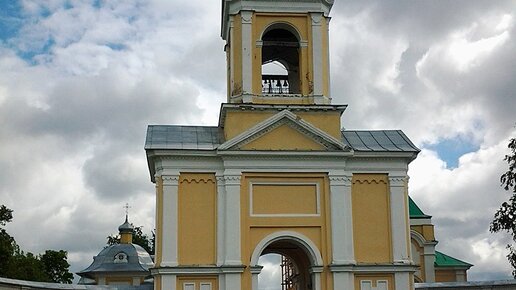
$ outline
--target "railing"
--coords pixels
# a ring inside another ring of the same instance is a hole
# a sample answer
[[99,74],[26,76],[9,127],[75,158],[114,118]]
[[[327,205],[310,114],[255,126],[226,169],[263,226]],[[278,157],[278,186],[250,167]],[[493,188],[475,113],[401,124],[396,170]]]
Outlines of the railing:
[[290,85],[288,82],[288,76],[286,75],[262,75],[262,94],[289,94],[290,92]]

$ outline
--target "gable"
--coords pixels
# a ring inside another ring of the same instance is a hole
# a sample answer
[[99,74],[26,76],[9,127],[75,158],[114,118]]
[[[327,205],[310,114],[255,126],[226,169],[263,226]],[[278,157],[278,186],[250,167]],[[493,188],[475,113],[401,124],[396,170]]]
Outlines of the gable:
[[332,151],[349,150],[347,146],[332,136],[302,119],[297,115],[288,110],[284,110],[276,114],[257,124],[244,132],[220,145],[217,150],[303,150]]
[[327,149],[323,145],[319,143],[291,127],[287,125],[282,125],[274,129],[242,146],[241,149],[246,150],[317,150],[319,151]]

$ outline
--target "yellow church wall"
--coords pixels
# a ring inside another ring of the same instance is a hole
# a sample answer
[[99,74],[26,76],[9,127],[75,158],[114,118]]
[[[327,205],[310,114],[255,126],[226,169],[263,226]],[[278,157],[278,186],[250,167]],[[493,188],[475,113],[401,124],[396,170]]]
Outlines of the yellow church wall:
[[[258,123],[276,114],[278,112],[242,111],[227,111],[226,114],[224,124],[224,135],[226,140],[229,140],[249,129]],[[294,113],[302,119],[339,140],[341,139],[340,112],[327,111],[317,112],[299,112],[295,111]]]
[[179,181],[178,196],[178,259],[179,265],[207,265],[216,263],[216,183],[215,174],[209,173],[181,173]]
[[201,276],[195,275],[197,276],[178,276],[176,280],[176,290],[203,290],[207,288],[201,288],[202,285],[208,286],[209,285],[208,289],[213,290],[218,290],[218,280],[217,276]]
[[156,237],[155,262],[156,266],[160,266],[162,259],[162,250],[163,244],[162,240],[163,236],[163,183],[161,177],[156,177],[155,181],[156,183]]
[[355,258],[358,263],[387,263],[392,261],[392,249],[391,242],[389,192],[387,174],[353,174],[352,183],[352,205],[353,227],[353,235],[355,254]]
[[435,270],[435,282],[456,282],[456,270],[452,269],[448,270]]
[[247,150],[324,150],[325,147],[292,128],[287,125],[283,125],[275,129],[243,146],[242,149]]
[[[105,284],[108,285],[133,285],[133,281],[132,277],[106,277],[105,280]],[[143,282],[143,279],[140,279],[140,283]]]
[[434,226],[429,224],[430,225],[414,225],[409,227],[413,230],[414,230],[420,234],[428,241],[433,241],[435,240],[434,231]]
[[233,78],[233,82],[231,90],[227,92],[232,96],[242,94],[242,41],[242,35],[241,14],[234,15],[236,16],[231,16],[233,20],[233,32],[231,35],[231,51],[233,58],[233,62],[234,64],[232,74]]
[[282,185],[268,184],[253,184],[251,192],[250,202],[252,206],[250,210],[252,214],[269,215],[279,215],[283,214],[300,215],[314,215],[319,213],[319,193],[317,188],[317,184],[286,184]]
[[378,286],[379,282],[381,283],[385,281],[387,282],[387,290],[391,290],[395,289],[394,280],[394,276],[391,274],[387,274],[376,273],[372,274],[355,274],[355,290],[362,290],[363,288],[361,287],[362,281],[366,282],[367,281],[372,283],[372,285],[373,289]]

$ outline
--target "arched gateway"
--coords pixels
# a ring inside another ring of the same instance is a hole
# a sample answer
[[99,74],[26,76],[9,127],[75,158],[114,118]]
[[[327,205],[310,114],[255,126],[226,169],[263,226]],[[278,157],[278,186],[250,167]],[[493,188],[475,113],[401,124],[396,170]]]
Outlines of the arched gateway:
[[[328,36],[329,14],[333,0],[223,0],[222,5],[222,36],[226,43],[228,87],[227,103],[222,104],[218,126],[149,125],[145,144],[151,179],[156,185],[156,247],[155,266],[152,270],[155,290],[258,290],[259,257],[272,252],[283,256],[285,289],[306,290],[402,290],[413,289],[414,266],[411,259],[408,215],[407,174],[408,165],[419,151],[401,131],[360,131],[342,130],[341,117],[347,106],[330,104]],[[279,62],[288,72],[280,76],[263,74],[262,66],[270,62]]]

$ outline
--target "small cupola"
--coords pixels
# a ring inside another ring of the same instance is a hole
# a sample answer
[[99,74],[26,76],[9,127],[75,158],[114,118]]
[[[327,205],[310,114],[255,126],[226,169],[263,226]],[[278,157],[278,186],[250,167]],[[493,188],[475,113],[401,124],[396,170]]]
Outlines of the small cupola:
[[134,230],[134,228],[132,224],[128,222],[128,215],[126,214],[125,222],[121,225],[118,228],[120,236],[120,243],[123,244],[131,244]]

